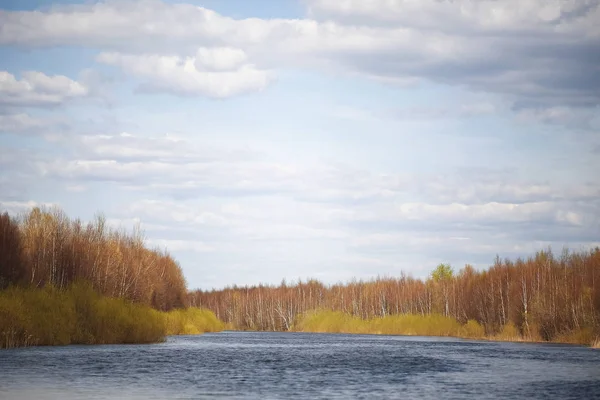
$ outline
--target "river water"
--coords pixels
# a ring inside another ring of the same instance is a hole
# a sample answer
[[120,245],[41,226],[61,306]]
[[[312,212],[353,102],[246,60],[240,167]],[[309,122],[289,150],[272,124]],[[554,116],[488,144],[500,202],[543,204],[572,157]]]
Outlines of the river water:
[[199,336],[171,337],[164,343],[152,345],[127,345],[42,347],[0,351],[0,399],[192,399],[215,398],[303,398],[494,399],[550,399],[600,399],[600,350],[565,345],[483,342],[443,338],[391,336],[291,333],[224,332]]

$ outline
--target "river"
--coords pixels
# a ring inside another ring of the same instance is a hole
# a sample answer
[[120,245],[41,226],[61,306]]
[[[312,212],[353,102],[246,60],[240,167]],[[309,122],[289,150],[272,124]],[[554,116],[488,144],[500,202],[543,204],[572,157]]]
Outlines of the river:
[[36,347],[0,351],[0,399],[192,399],[215,398],[278,398],[282,399],[315,398],[481,399],[587,399],[600,398],[600,350],[568,345],[484,342],[448,338],[294,333],[223,332],[198,336],[171,337],[164,343],[152,345],[127,345]]

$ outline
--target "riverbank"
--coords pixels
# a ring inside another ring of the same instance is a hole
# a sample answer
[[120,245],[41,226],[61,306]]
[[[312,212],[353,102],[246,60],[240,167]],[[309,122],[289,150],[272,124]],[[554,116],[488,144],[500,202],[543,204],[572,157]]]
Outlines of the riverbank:
[[6,348],[41,345],[96,344],[132,344],[155,343],[163,341],[167,335],[192,334],[220,331],[225,325],[210,311],[196,308],[178,309],[167,312],[158,311],[147,306],[134,303],[125,299],[102,296],[95,291],[90,283],[78,282],[63,290],[48,286],[39,289],[15,287],[0,291],[0,348]]
[[365,320],[345,313],[325,310],[309,312],[298,318],[291,330],[299,332],[329,333],[364,334],[423,336],[436,336],[495,341],[514,342],[578,344],[600,349],[600,336],[597,336],[590,327],[563,333],[550,341],[545,341],[536,334],[537,330],[531,329],[534,334],[524,335],[511,323],[506,324],[495,334],[486,334],[484,327],[474,320],[470,320],[463,324],[453,318],[437,314],[423,315],[405,314],[380,317]]

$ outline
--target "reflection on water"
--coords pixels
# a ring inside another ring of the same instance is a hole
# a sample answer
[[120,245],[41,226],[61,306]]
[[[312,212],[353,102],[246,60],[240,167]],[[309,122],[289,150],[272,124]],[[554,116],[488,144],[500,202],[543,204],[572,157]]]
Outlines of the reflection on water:
[[150,345],[41,347],[0,351],[0,399],[167,399],[240,398],[474,398],[587,399],[600,398],[600,351],[581,347],[562,345],[482,342],[443,338],[329,334],[224,332],[191,337],[171,337],[166,343]]

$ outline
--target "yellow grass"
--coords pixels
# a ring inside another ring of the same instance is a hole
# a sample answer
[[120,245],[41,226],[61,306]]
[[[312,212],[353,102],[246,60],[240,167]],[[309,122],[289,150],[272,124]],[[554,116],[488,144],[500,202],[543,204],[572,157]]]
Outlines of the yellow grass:
[[484,327],[480,325],[477,321],[473,320],[468,320],[466,324],[462,326],[460,333],[460,337],[475,339],[481,339],[485,337],[485,331]]
[[41,289],[19,288],[13,287],[0,292],[0,348],[7,348],[34,345],[99,344],[120,343],[151,343],[163,341],[167,334],[193,334],[222,330],[222,324],[210,311],[193,308],[163,313],[143,305],[135,304],[123,299],[104,297],[95,292],[90,284],[80,282],[63,291],[48,287]]
[[563,343],[582,344],[589,345],[592,347],[600,345],[599,339],[591,328],[582,328],[563,333],[556,338],[555,341]]
[[[486,335],[484,327],[474,320],[470,320],[465,324],[460,324],[457,320],[437,314],[425,315],[402,314],[376,318],[365,320],[345,313],[326,310],[309,312],[299,317],[292,330],[303,332],[338,333],[369,334],[407,335],[430,336],[446,336],[497,341],[524,342],[543,342],[538,333],[538,328],[535,324],[529,323],[531,333],[522,335],[517,327],[510,322],[503,326],[500,332],[491,336]],[[589,345],[595,348],[600,348],[600,336],[595,336],[592,328],[582,328],[582,329],[566,332],[554,338],[553,342]]]
[[508,322],[502,329],[499,333],[489,338],[496,341],[501,341],[520,342],[525,341],[525,338],[520,334],[519,330],[512,322]]
[[223,323],[216,318],[215,314],[208,310],[196,308],[187,308],[189,309],[175,310],[165,313],[167,335],[190,335],[199,334],[207,332],[215,332],[222,331],[225,327]]
[[479,338],[484,336],[484,329],[475,321],[469,321],[464,326],[454,319],[437,314],[423,315],[402,314],[376,318],[365,320],[342,312],[326,311],[317,311],[308,313],[299,319],[295,325],[293,330],[305,332],[349,333],[370,334],[409,335],[430,336],[447,336]]

